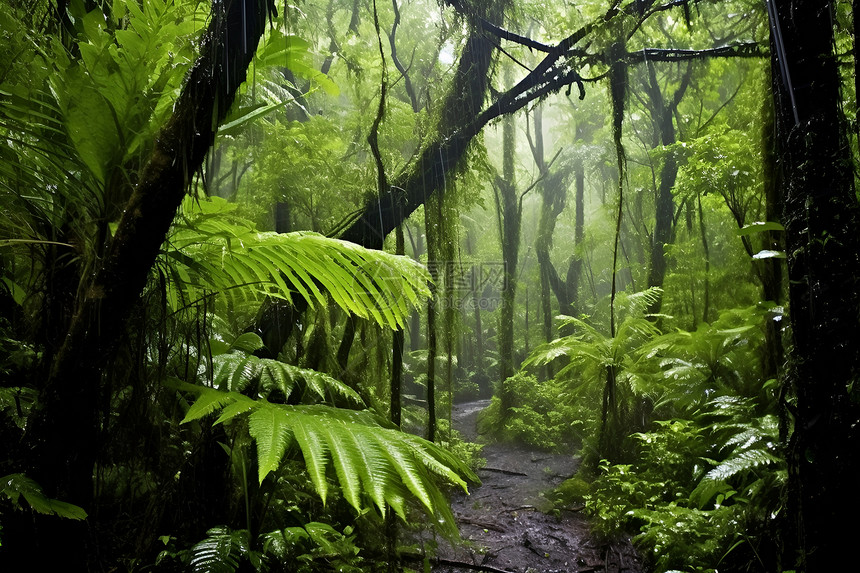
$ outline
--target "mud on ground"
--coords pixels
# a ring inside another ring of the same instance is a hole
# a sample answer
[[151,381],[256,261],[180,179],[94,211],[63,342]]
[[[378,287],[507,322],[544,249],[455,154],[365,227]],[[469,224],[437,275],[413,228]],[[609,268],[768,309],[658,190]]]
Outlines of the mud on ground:
[[[440,543],[437,562],[432,569],[437,573],[459,573],[467,571],[498,571],[522,573],[644,573],[641,561],[628,539],[606,544],[591,534],[586,518],[574,508],[546,514],[553,507],[541,494],[555,487],[577,471],[579,460],[573,456],[550,454],[511,444],[488,444],[482,450],[488,464],[478,472],[483,485],[470,488],[470,496],[459,492],[452,500],[452,508],[466,546],[454,547]],[[453,414],[454,426],[469,439],[476,439],[476,420],[478,412],[489,404],[487,400],[456,405]]]

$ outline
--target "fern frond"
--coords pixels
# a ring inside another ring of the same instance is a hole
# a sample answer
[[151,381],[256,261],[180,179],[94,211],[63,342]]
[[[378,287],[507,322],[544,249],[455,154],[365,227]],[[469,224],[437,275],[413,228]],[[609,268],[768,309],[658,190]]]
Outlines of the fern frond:
[[239,560],[244,556],[250,553],[250,544],[248,538],[248,532],[244,530],[233,531],[226,527],[216,527],[207,531],[207,537],[193,546],[191,550],[191,570],[195,573],[233,573],[239,569]]
[[628,294],[624,293],[620,293],[618,304],[621,311],[625,313],[628,318],[641,318],[650,306],[654,304],[662,297],[663,291],[660,287],[650,287],[643,291]]
[[467,466],[441,447],[392,427],[378,416],[368,411],[347,410],[318,405],[283,405],[252,399],[234,392],[223,392],[212,388],[183,384],[178,389],[195,392],[204,406],[192,406],[182,423],[203,417],[213,409],[212,405],[223,408],[218,423],[249,412],[249,432],[257,444],[260,481],[277,468],[287,449],[295,445],[302,453],[313,486],[325,504],[331,480],[338,484],[347,502],[359,512],[374,506],[383,516],[388,505],[405,520],[405,502],[411,499],[416,501],[452,535],[456,530],[450,510],[436,482],[440,478],[467,490],[466,480],[479,481]]
[[5,476],[0,479],[0,493],[4,494],[14,505],[19,506],[21,496],[31,508],[38,513],[50,515],[56,515],[60,517],[75,520],[85,520],[88,514],[81,507],[54,499],[49,498],[45,495],[38,483],[22,474],[18,473]]
[[184,208],[185,217],[176,223],[170,239],[173,249],[166,252],[161,262],[173,270],[169,274],[173,279],[170,299],[174,301],[192,301],[208,293],[217,293],[235,304],[259,301],[268,296],[289,300],[294,293],[303,297],[311,307],[328,304],[329,298],[344,311],[393,329],[403,327],[412,308],[429,295],[428,283],[430,276],[420,264],[410,259],[360,247],[350,243],[307,232],[288,233],[258,232],[251,223],[238,217],[222,198],[186,200]]
[[756,469],[761,466],[766,466],[780,463],[781,459],[765,449],[749,449],[731,457],[720,464],[706,474],[705,478],[715,481],[725,481],[740,473]]
[[[355,406],[364,406],[362,399],[355,391],[342,382],[326,374],[314,370],[297,367],[272,359],[261,358],[242,352],[230,352],[212,357],[212,383],[215,388],[226,391],[241,392],[254,382],[259,382],[259,394],[270,398],[276,391],[282,394],[284,401],[290,401],[296,391],[303,388],[314,403],[331,397],[342,399]],[[256,349],[260,347],[251,340],[246,340],[241,346]],[[246,334],[242,337],[253,337],[259,340],[257,334]],[[233,348],[237,347],[234,341]]]

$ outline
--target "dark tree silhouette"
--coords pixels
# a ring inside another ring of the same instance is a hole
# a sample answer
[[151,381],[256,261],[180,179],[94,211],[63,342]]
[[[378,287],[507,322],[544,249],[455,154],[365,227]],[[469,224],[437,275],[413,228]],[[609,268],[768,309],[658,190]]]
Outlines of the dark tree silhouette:
[[811,572],[838,571],[853,561],[860,501],[856,488],[860,459],[860,412],[855,384],[860,373],[860,346],[857,342],[858,317],[860,313],[860,245],[858,241],[858,211],[846,128],[841,113],[840,80],[833,48],[832,4],[811,0],[784,0],[769,2],[773,43],[772,59],[779,153],[786,188],[784,214],[788,258],[789,292],[793,346],[791,364],[787,380],[797,404],[787,404],[793,419],[793,429],[788,446],[789,488],[787,499],[789,509],[784,568]]

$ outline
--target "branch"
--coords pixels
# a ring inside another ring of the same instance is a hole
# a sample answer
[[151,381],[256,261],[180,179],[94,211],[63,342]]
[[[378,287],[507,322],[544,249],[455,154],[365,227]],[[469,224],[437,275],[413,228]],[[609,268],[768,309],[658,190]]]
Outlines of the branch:
[[532,49],[547,53],[552,53],[553,47],[536,41],[524,36],[519,35],[504,29],[493,24],[482,18],[479,18],[479,25],[485,30],[497,36],[502,39],[508,40],[514,42]]
[[628,34],[627,39],[629,40],[641,26],[646,21],[652,16],[657,13],[679,7],[685,7],[687,10],[689,0],[675,0],[671,2],[654,7],[645,11],[634,27]]
[[399,8],[397,0],[392,0],[394,19],[389,37],[390,49],[391,57],[396,69],[400,72],[404,80],[404,86],[411,103],[413,111],[417,114],[420,110],[420,104],[410,77],[408,73],[408,69],[402,63],[397,55],[396,42],[396,32],[401,20]]
[[634,52],[629,52],[626,56],[626,61],[630,63],[640,63],[649,61],[674,62],[696,59],[719,57],[760,58],[768,55],[761,50],[758,43],[748,42],[708,49],[697,50],[685,49],[667,49],[647,48]]

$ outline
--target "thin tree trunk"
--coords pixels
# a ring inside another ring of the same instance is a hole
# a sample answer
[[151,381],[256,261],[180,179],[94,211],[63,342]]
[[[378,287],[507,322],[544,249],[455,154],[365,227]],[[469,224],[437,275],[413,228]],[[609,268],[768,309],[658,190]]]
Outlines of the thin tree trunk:
[[[762,104],[762,181],[765,200],[765,221],[781,222],[783,206],[781,173],[776,164],[776,151],[774,107],[772,100],[764,100]],[[763,361],[763,374],[766,380],[777,378],[784,362],[784,350],[781,332],[782,328],[781,317],[767,316],[765,320],[765,351]],[[763,260],[762,285],[763,299],[779,306],[783,304],[783,261],[777,258]],[[784,251],[785,247],[783,233],[778,231],[768,231],[764,234],[766,243],[764,248],[776,251]]]
[[[480,269],[475,267],[474,262],[472,264],[470,282],[470,287],[475,326],[474,330],[475,350],[474,362],[475,379],[479,386],[479,390],[482,395],[486,389],[485,384],[487,378],[484,372],[484,341],[481,309],[482,293],[479,292],[482,278],[480,273]],[[472,233],[467,231],[466,244],[466,248],[470,261],[474,261],[474,250],[472,242]]]
[[710,299],[710,256],[703,211],[701,200],[701,195],[697,194],[699,224],[705,261],[704,287],[702,319],[704,323],[709,323]]
[[499,328],[499,374],[501,409],[504,417],[513,403],[513,397],[505,390],[505,381],[514,374],[514,316],[517,279],[517,271],[521,224],[521,215],[520,204],[514,178],[514,155],[515,139],[513,117],[509,115],[502,122],[503,142],[503,162],[502,177],[496,178],[496,190],[500,197],[499,203],[501,210],[502,227],[501,246],[504,265],[504,281],[502,289]]
[[[393,332],[392,366],[390,392],[390,407],[391,421],[399,427],[401,423],[401,387],[404,340],[404,331],[401,327]],[[405,255],[405,244],[402,226],[396,229],[396,255]]]
[[[648,287],[663,287],[667,266],[665,247],[672,242],[674,206],[673,191],[678,171],[678,165],[673,153],[667,153],[660,174],[660,182],[657,190],[655,224],[651,249],[651,262],[648,279]],[[689,65],[680,86],[669,103],[666,103],[660,88],[653,64],[648,64],[649,77],[646,89],[651,105],[651,113],[659,132],[659,143],[665,147],[674,144],[676,139],[673,121],[674,112],[679,104],[689,84],[690,69]],[[662,304],[662,297],[658,297],[649,308],[649,314],[659,314]]]
[[425,228],[427,239],[428,264],[431,275],[430,292],[427,309],[427,342],[428,346],[427,367],[427,384],[428,422],[427,438],[430,442],[435,441],[437,421],[435,380],[436,382],[436,359],[438,350],[436,322],[437,314],[437,303],[438,255],[437,224],[435,220],[436,209],[432,207],[435,202],[440,200],[437,196],[429,200],[424,212]]

